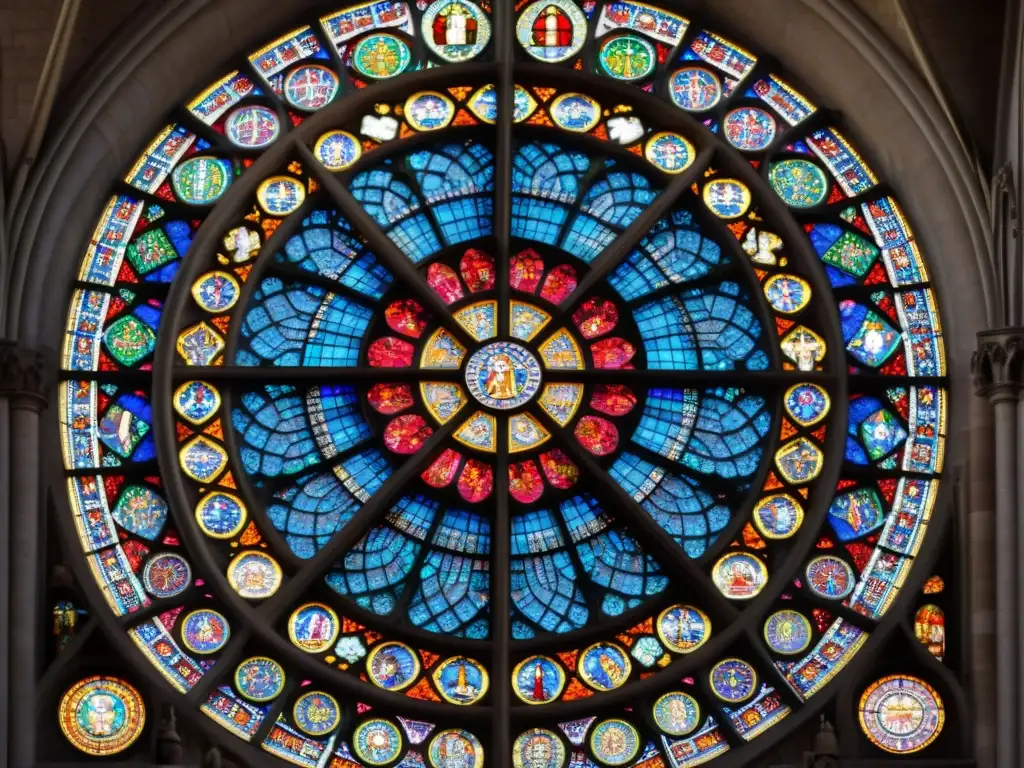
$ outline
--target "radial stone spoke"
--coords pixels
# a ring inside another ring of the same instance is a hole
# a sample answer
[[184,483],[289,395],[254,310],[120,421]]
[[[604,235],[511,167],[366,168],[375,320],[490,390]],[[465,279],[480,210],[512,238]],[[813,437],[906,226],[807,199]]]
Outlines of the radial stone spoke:
[[702,570],[683,552],[681,548],[669,535],[566,431],[561,428],[545,413],[544,417],[552,428],[551,432],[562,448],[579,467],[591,478],[594,492],[608,509],[618,513],[618,519],[632,527],[640,540],[648,545],[664,571],[674,577],[677,585],[685,585],[703,600],[707,611],[719,621],[731,622],[739,613],[721,594]]
[[308,148],[300,143],[299,152],[318,180],[331,196],[334,202],[349,221],[366,240],[374,254],[401,282],[415,293],[424,306],[431,310],[463,345],[469,347],[474,343],[460,324],[456,322],[447,304],[427,284],[416,265],[398,248],[344,186],[337,177],[322,167]]
[[682,195],[687,194],[690,187],[709,164],[714,153],[714,147],[710,145],[699,152],[693,164],[684,172],[672,180],[663,191],[592,263],[588,272],[580,281],[575,291],[562,303],[561,308],[566,315],[570,314],[575,306],[617,267],[643,237],[649,233],[654,224],[674,206]]
[[266,623],[273,623],[294,603],[299,600],[310,585],[330,568],[336,560],[351,548],[387,510],[388,506],[404,487],[418,476],[435,457],[435,452],[448,438],[461,421],[453,419],[445,425],[439,427],[416,454],[410,457],[393,472],[377,491],[353,516],[346,525],[331,538],[324,547],[287,581],[277,593],[256,611]]

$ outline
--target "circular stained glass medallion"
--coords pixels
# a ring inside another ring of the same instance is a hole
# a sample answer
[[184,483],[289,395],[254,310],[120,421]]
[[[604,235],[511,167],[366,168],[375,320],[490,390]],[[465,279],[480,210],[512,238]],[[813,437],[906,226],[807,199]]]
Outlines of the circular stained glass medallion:
[[320,653],[329,649],[337,638],[340,628],[338,614],[328,606],[318,603],[310,603],[299,608],[291,615],[288,625],[289,637],[293,644],[307,653]]
[[372,34],[362,38],[352,49],[351,60],[352,66],[361,74],[367,77],[378,79],[385,79],[398,75],[407,68],[411,60],[411,53],[405,41],[395,35],[383,33],[384,34]]
[[829,190],[828,180],[824,172],[816,163],[800,158],[794,158],[780,161],[772,164],[769,171],[769,180],[773,189],[786,204],[794,208],[809,208],[817,206],[825,200]]
[[806,307],[811,297],[811,287],[804,279],[791,275],[781,274],[770,277],[764,284],[764,293],[773,309],[782,314],[788,315],[797,313]]
[[183,620],[181,632],[183,644],[192,652],[200,654],[210,654],[221,650],[227,642],[230,636],[230,626],[226,618],[218,612],[210,609],[199,609],[188,614]]
[[767,148],[775,138],[776,132],[776,123],[772,116],[765,110],[754,107],[740,107],[729,112],[724,119],[723,132],[730,144],[740,150],[751,152],[761,151]]
[[282,692],[285,682],[285,673],[280,664],[272,659],[265,657],[252,657],[240,663],[235,672],[235,686],[240,694],[251,701],[260,703],[270,701],[277,697]]
[[193,285],[192,294],[197,304],[203,309],[211,313],[217,313],[225,311],[235,304],[239,296],[239,285],[236,279],[231,274],[221,271],[214,271],[201,276]]
[[341,718],[341,709],[337,700],[329,694],[319,691],[312,691],[303,694],[297,699],[293,707],[293,718],[295,723],[303,732],[315,737],[322,737],[333,731],[339,723]]
[[191,568],[188,562],[182,557],[174,553],[161,553],[153,556],[146,565],[143,572],[143,582],[146,589],[152,596],[159,598],[166,598],[175,596],[183,592],[189,585],[191,581]]
[[180,385],[174,395],[174,407],[176,412],[190,423],[196,425],[204,423],[220,408],[221,398],[217,389],[204,382],[192,381]]
[[269,555],[258,551],[247,551],[239,554],[229,564],[227,572],[229,583],[241,597],[248,599],[262,599],[272,596],[280,586],[282,578],[282,571],[276,560]]
[[692,164],[695,157],[695,150],[691,143],[678,134],[670,132],[663,132],[654,135],[647,143],[645,147],[645,158],[654,165],[667,173],[674,174],[681,173]]
[[401,754],[403,742],[399,728],[389,721],[377,718],[366,721],[357,726],[353,734],[353,746],[357,757],[364,762],[374,766],[385,765],[397,759]]
[[669,93],[674,103],[681,108],[688,111],[699,112],[713,108],[721,100],[722,90],[721,82],[715,73],[701,67],[686,67],[675,72],[669,80]]
[[627,654],[623,649],[612,643],[601,642],[591,646],[581,653],[578,662],[578,672],[582,680],[592,687],[600,691],[607,691],[617,688],[625,683],[631,671],[631,663]]
[[643,79],[653,72],[657,64],[657,56],[654,46],[646,40],[636,35],[622,35],[605,39],[601,44],[598,55],[598,60],[604,72],[617,79],[631,81]]
[[206,535],[216,539],[229,539],[240,533],[247,519],[247,511],[240,499],[234,495],[219,491],[214,491],[205,496],[197,505],[195,514],[197,522],[200,528]]
[[275,141],[280,132],[280,123],[276,113],[270,108],[259,105],[246,105],[238,108],[231,112],[225,120],[224,127],[225,133],[230,141],[237,146],[247,149],[259,149],[268,146]]
[[812,630],[809,620],[802,614],[793,610],[781,610],[770,615],[766,621],[763,630],[764,637],[771,650],[777,653],[785,655],[793,655],[801,653],[810,645]]
[[752,200],[749,188],[740,181],[733,179],[716,179],[705,185],[702,195],[704,202],[713,213],[723,219],[733,219],[741,217],[749,210]]
[[803,509],[800,503],[790,495],[782,493],[776,493],[762,498],[756,504],[753,513],[753,522],[759,533],[767,539],[785,539],[795,534],[802,524],[804,517]]
[[265,212],[274,216],[284,216],[292,213],[298,209],[304,201],[306,197],[305,187],[295,178],[288,176],[273,176],[263,181],[257,191],[257,199]]
[[524,347],[512,342],[495,342],[482,347],[471,356],[466,367],[465,377],[470,392],[481,404],[500,410],[507,410],[520,407],[534,397],[541,385],[541,367],[535,356]]
[[795,385],[788,389],[785,395],[784,402],[787,413],[796,423],[803,427],[813,426],[829,413],[831,402],[830,397],[825,389],[815,384],[805,383]]
[[812,559],[807,565],[805,572],[809,589],[817,596],[831,600],[841,600],[850,594],[855,586],[856,576],[852,568],[844,559],[831,555],[824,555]]
[[477,738],[467,731],[460,729],[449,729],[440,732],[434,736],[429,745],[428,755],[433,768],[481,768],[484,764],[484,752],[483,747]]
[[589,131],[596,127],[601,117],[601,108],[599,103],[591,97],[577,93],[566,93],[555,98],[552,102],[550,108],[551,118],[557,126],[569,131],[582,133]]
[[378,687],[394,691],[401,691],[414,683],[421,669],[419,660],[414,650],[405,644],[397,642],[386,642],[373,649],[367,659],[366,665],[370,680]]
[[663,695],[655,701],[652,711],[655,723],[666,734],[677,737],[684,736],[693,731],[700,722],[700,708],[698,702],[691,695],[681,692],[672,692]]
[[564,768],[567,756],[566,748],[560,737],[552,731],[541,728],[534,728],[519,735],[513,745],[513,768]]
[[487,692],[489,685],[489,677],[487,671],[478,661],[462,656],[447,659],[440,663],[432,675],[434,683],[442,698],[450,703],[462,705],[471,705],[481,700]]
[[523,48],[533,57],[541,61],[554,62],[563,61],[575,55],[583,47],[587,33],[587,20],[579,6],[571,0],[538,0],[526,8],[516,21],[516,36]]
[[72,745],[84,753],[95,756],[105,756],[120,753],[132,745],[141,734],[145,726],[146,714],[144,702],[138,691],[126,681],[113,677],[94,676],[79,681],[69,688],[61,699],[58,710],[58,716],[61,728],[65,736]]
[[413,128],[420,131],[436,130],[445,127],[452,119],[455,110],[453,102],[441,93],[430,91],[417,92],[409,97],[404,106],[404,115],[406,119]]
[[340,80],[334,71],[324,65],[308,64],[297,67],[289,73],[284,82],[284,94],[289,103],[296,107],[311,111],[320,109],[333,100],[340,87]]
[[602,763],[612,766],[623,766],[634,760],[639,752],[641,744],[640,734],[634,726],[622,719],[609,719],[598,723],[594,728],[590,737],[590,747],[595,757]]
[[764,588],[768,580],[768,571],[763,561],[750,553],[737,552],[726,555],[719,559],[712,570],[712,577],[715,584],[726,597],[737,600],[745,600],[753,598]]
[[513,688],[518,698],[528,704],[544,704],[554,701],[560,696],[565,685],[565,673],[562,667],[553,659],[543,656],[533,656],[518,663],[513,672]]
[[428,47],[435,55],[448,62],[457,62],[466,61],[476,57],[486,46],[490,38],[491,28],[489,17],[477,4],[468,0],[435,0],[424,12],[421,26],[423,37]]
[[314,145],[314,153],[319,161],[330,171],[341,171],[353,165],[362,156],[362,148],[358,140],[350,133],[339,130],[334,130],[323,134]]
[[739,659],[732,658],[721,661],[712,668],[709,678],[712,691],[715,695],[724,701],[731,703],[739,703],[748,699],[756,692],[758,678],[755,669],[748,663]]
[[874,745],[888,752],[898,754],[909,754],[922,750],[934,741],[941,732],[945,718],[944,706],[941,698],[934,688],[918,678],[904,675],[892,675],[878,680],[869,686],[862,695],[859,705],[859,720],[864,733]]
[[677,653],[689,653],[702,646],[711,635],[711,623],[709,618],[702,610],[686,605],[676,605],[662,611],[657,620],[657,633],[662,642],[671,650]]
[[232,181],[233,175],[232,164],[227,160],[214,157],[201,156],[188,159],[179,165],[172,174],[172,184],[176,195],[186,204],[199,206],[210,205],[222,196]]

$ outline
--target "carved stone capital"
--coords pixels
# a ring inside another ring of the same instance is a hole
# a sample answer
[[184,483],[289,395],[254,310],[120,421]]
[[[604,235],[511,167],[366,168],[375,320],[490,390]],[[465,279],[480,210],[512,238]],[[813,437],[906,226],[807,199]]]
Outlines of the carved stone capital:
[[48,401],[54,378],[51,374],[53,368],[46,354],[38,350],[29,349],[11,341],[0,341],[0,397],[5,397],[41,409],[45,407]]
[[1015,399],[1024,383],[1024,328],[1014,327],[977,333],[977,348],[972,356],[971,367],[976,393],[989,399],[993,402],[1011,397]]

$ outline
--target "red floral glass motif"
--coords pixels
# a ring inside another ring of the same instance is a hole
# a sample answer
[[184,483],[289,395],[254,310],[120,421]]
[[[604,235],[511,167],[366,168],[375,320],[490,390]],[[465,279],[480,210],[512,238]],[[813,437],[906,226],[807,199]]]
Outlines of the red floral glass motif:
[[493,257],[477,249],[467,249],[460,262],[460,273],[467,287],[471,293],[475,293],[493,289],[495,284],[495,270]]
[[561,450],[556,449],[543,453],[539,457],[544,474],[550,484],[555,488],[561,490],[567,490],[575,484],[579,477],[579,469]]
[[455,479],[462,456],[456,450],[446,449],[421,475],[422,480],[433,488],[442,488],[448,486]]
[[510,264],[510,273],[509,277],[511,289],[527,293],[535,293],[540,283],[544,268],[544,261],[534,249],[527,249],[513,257]]
[[411,414],[396,417],[388,424],[384,432],[384,443],[392,451],[399,454],[407,455],[415,453],[422,447],[424,443],[432,434],[432,430],[427,424],[424,418],[415,414]]
[[493,491],[493,471],[490,465],[471,458],[465,465],[459,478],[457,485],[458,492],[463,499],[471,503],[479,502],[487,498]]
[[393,302],[385,310],[385,319],[388,326],[394,331],[413,338],[419,338],[427,324],[427,315],[425,309],[416,301],[412,299],[406,299]]
[[509,465],[509,492],[514,499],[522,503],[531,503],[539,499],[543,491],[543,480],[535,462],[531,459],[521,463]]
[[414,403],[413,393],[410,386],[406,384],[388,383],[377,383],[371,387],[367,395],[369,403],[376,411],[385,415],[392,415],[411,407]]
[[583,417],[576,425],[575,434],[581,445],[587,450],[595,455],[602,456],[608,455],[616,449],[619,437],[617,428],[610,422],[603,418],[589,415]]
[[413,345],[406,341],[395,337],[383,337],[372,342],[368,348],[367,355],[370,366],[376,368],[387,368],[408,367],[412,365],[414,349]]
[[608,416],[617,417],[626,415],[636,406],[637,399],[632,390],[623,385],[607,385],[601,384],[596,386],[589,405],[596,410]]
[[576,271],[571,265],[560,265],[551,270],[545,279],[541,291],[541,297],[552,303],[559,304],[576,289],[578,283]]
[[579,329],[584,338],[589,339],[596,338],[612,331],[618,322],[618,312],[616,306],[611,301],[591,298],[582,303],[580,307],[573,314],[573,320]]
[[427,283],[448,305],[464,298],[464,292],[460,281],[454,269],[445,264],[434,262],[427,268]]
[[610,369],[630,369],[634,367],[628,363],[636,355],[636,350],[633,344],[619,337],[612,337],[595,343],[590,346],[595,368]]

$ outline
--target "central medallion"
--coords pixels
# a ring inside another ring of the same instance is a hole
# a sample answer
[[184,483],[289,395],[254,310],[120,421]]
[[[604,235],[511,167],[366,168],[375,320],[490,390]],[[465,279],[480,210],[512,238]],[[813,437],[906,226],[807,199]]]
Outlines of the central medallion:
[[541,368],[536,358],[523,346],[509,342],[494,342],[481,348],[471,356],[466,368],[466,382],[471,393],[482,404],[495,409],[507,410],[519,407],[529,401],[538,391],[541,381]]

